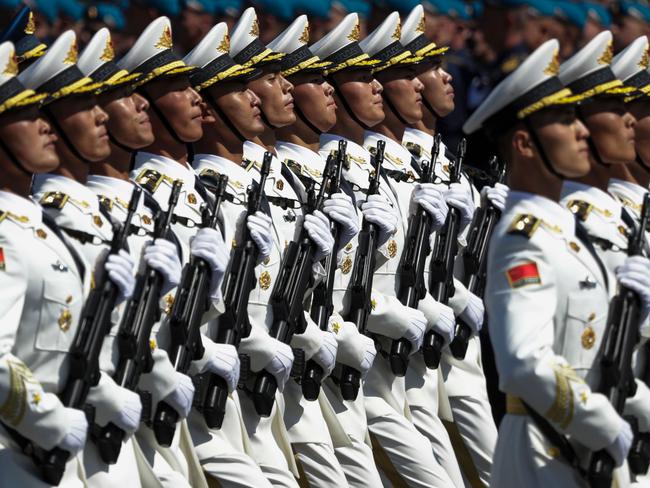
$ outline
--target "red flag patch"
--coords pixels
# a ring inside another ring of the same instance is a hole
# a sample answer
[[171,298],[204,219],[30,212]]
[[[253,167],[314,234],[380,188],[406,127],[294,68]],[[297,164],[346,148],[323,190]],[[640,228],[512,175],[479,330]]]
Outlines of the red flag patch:
[[535,284],[541,284],[541,280],[537,266],[537,264],[533,262],[521,264],[507,270],[506,275],[511,288],[517,288],[528,285]]
[[4,271],[5,269],[5,263],[4,252],[2,247],[0,247],[0,271]]

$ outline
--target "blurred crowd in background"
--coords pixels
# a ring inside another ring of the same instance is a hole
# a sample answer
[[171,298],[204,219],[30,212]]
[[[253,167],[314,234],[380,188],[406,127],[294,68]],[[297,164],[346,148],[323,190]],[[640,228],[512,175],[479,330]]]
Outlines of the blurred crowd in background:
[[165,15],[172,19],[175,47],[182,56],[193,48],[216,22],[226,21],[231,28],[243,10],[252,4],[256,9],[260,26],[260,40],[267,42],[276,37],[297,15],[306,14],[310,21],[310,43],[317,41],[350,12],[357,12],[361,20],[361,37],[372,30],[394,9],[405,15],[418,3],[422,3],[426,14],[426,34],[437,44],[451,47],[444,58],[444,66],[453,78],[456,106],[454,112],[443,120],[439,128],[449,147],[454,147],[462,135],[461,126],[496,83],[516,68],[527,55],[548,39],[557,38],[561,44],[561,61],[569,57],[602,30],[610,29],[614,37],[614,52],[619,51],[639,36],[650,33],[650,7],[647,3],[623,1],[573,2],[566,0],[467,0],[299,0],[120,0],[97,2],[78,0],[0,0],[0,30],[4,29],[25,3],[34,11],[37,36],[47,44],[68,28],[76,31],[81,49],[97,30],[105,26],[110,28],[117,57],[127,51],[145,27],[158,16]]

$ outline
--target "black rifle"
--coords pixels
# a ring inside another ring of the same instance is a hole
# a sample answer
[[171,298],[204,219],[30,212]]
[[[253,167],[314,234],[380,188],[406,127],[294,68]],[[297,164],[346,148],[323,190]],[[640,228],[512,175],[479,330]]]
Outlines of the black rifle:
[[[458,250],[458,234],[460,230],[460,212],[457,208],[450,206],[446,222],[437,234],[434,244],[430,265],[429,290],[434,299],[446,305],[455,292],[454,278],[453,274],[455,258]],[[444,342],[441,336],[431,329],[425,335],[422,349],[426,365],[430,368],[437,368],[441,358],[441,354]],[[459,182],[466,149],[466,142],[463,137],[458,146],[456,162],[450,162],[450,184]],[[461,327],[468,327],[465,323]]]
[[[163,281],[163,276],[157,271],[146,265],[143,272],[138,275],[131,299],[127,302],[117,337],[119,352],[118,365],[112,379],[119,385],[132,391],[136,391],[141,375],[151,372],[153,365],[150,343],[150,337],[153,326],[160,318],[160,308],[159,303]],[[158,211],[152,239],[163,238],[168,234],[174,209],[177,203],[182,184],[179,180],[173,184],[167,212]],[[107,430],[110,425],[97,431],[95,441],[100,448],[100,452],[111,453],[113,459],[118,459],[124,432],[109,436]],[[147,392],[140,392],[143,402],[143,408],[150,397]],[[143,418],[148,421],[148,415],[144,414]]]
[[[85,411],[91,430],[94,426],[94,412],[91,406],[86,405],[86,399],[90,389],[98,384],[100,377],[99,358],[104,340],[111,328],[111,316],[117,300],[119,291],[117,285],[110,280],[105,272],[102,282],[91,291],[84,305],[80,323],[69,353],[70,360],[69,375],[63,390],[59,395],[64,406]],[[36,445],[13,429],[5,426],[7,431],[25,454],[30,456],[39,469],[41,478],[47,483],[55,486],[60,483],[70,456],[69,452],[57,447],[48,451]],[[108,255],[116,254],[125,247],[132,219],[138,204],[142,190],[135,186],[130,202],[126,219],[121,228],[115,228]],[[110,439],[116,437],[123,438],[124,432],[112,422],[106,426],[105,436]],[[96,444],[103,461],[109,462],[111,453],[102,451],[102,443]]]
[[[246,226],[244,219],[242,244],[235,247],[231,255],[229,268],[222,285],[225,312],[218,317],[218,328],[214,339],[216,343],[229,344],[238,347],[242,338],[248,337],[251,329],[248,313],[248,304],[250,293],[256,286],[255,268],[258,262],[259,251]],[[221,428],[225,414],[226,404],[229,392],[227,383],[221,376],[210,373],[208,379],[203,379],[199,382],[201,388],[197,388],[200,408],[208,426],[217,429]],[[260,171],[259,185],[250,185],[247,191],[247,216],[255,214],[261,207],[261,203],[264,197],[264,188],[270,169],[272,154],[266,151]],[[241,356],[242,374],[247,368],[247,357]]]
[[[308,288],[311,277],[311,268],[315,251],[315,245],[303,226],[298,241],[293,241],[288,244],[283,257],[280,271],[272,292],[271,301],[273,312],[273,323],[269,332],[270,336],[286,344],[290,344],[294,334],[304,333],[307,323],[304,315],[303,302],[305,293]],[[277,388],[277,383],[275,378],[269,371],[263,370],[257,373],[253,389],[251,393],[255,409],[260,416],[267,417],[271,414]],[[309,192],[311,203],[307,206],[314,210],[321,209],[332,171],[331,166],[325,170],[318,196],[314,196],[313,184]],[[304,355],[302,351],[294,350],[295,359],[291,375],[296,379],[301,379],[304,369]]]
[[[334,311],[333,298],[332,299],[337,266],[337,255],[339,248],[339,225],[332,220],[330,226],[330,231],[333,235],[335,244],[331,254],[326,257],[324,265],[326,274],[325,278],[317,285],[312,294],[311,317],[321,330],[328,330],[329,319]],[[323,377],[323,369],[311,358],[305,366],[305,371],[301,380],[302,392],[306,400],[313,401],[318,398]],[[329,159],[335,157],[330,154],[325,168],[334,165],[334,171],[328,191],[329,196],[340,191],[341,171],[346,154],[347,140],[340,140],[334,163]]]
[[[345,319],[354,323],[362,334],[367,334],[367,320],[372,310],[371,293],[375,267],[377,243],[379,235],[378,226],[364,219],[361,230],[358,236],[358,242],[350,285],[350,308]],[[342,397],[346,400],[356,400],[361,382],[361,372],[349,366],[342,365],[339,381],[339,385]],[[385,141],[381,140],[377,142],[377,147],[373,162],[374,169],[370,174],[367,196],[379,194],[380,175],[384,157]]]
[[[487,260],[488,246],[493,230],[498,222],[501,212],[485,198],[482,205],[476,212],[469,230],[468,239],[468,245],[463,254],[464,269],[466,278],[465,283],[468,290],[479,297],[483,296],[486,284]],[[460,321],[454,338],[450,345],[450,349],[455,357],[461,359],[465,357],[471,335],[471,329]],[[494,156],[489,164],[495,175],[494,182],[503,183],[505,176],[505,165],[498,162]]]
[[[634,426],[635,433],[635,437],[628,456],[628,462],[630,469],[634,474],[639,475],[646,473],[650,466],[650,433],[638,432],[638,425]],[[641,375],[640,380],[644,381],[647,385],[650,385],[650,342],[646,342],[640,352],[644,357],[646,362],[644,366],[644,370]]]
[[[413,308],[417,308],[420,300],[425,296],[427,292],[424,274],[426,260],[430,252],[429,238],[431,231],[432,221],[431,216],[419,205],[416,213],[410,219],[406,239],[406,246],[401,258],[398,271],[399,281],[398,299],[406,306]],[[389,360],[392,372],[398,376],[404,376],[408,367],[411,348],[410,342],[403,337],[392,342]],[[434,169],[439,152],[441,141],[441,137],[439,133],[435,138],[433,147],[431,152],[432,156],[431,161],[422,165],[422,174],[420,179],[421,183],[431,183],[434,178]],[[437,342],[444,342],[443,338],[436,332],[429,336]]]
[[[623,414],[626,398],[636,393],[636,385],[632,367],[632,362],[634,351],[640,339],[639,326],[641,303],[637,293],[621,285],[618,293],[611,301],[600,362],[601,370],[601,378],[598,391],[606,396],[619,414]],[[611,486],[615,461],[609,453],[603,449],[592,454],[587,475],[590,486],[594,488],[607,488]],[[636,232],[628,241],[628,256],[642,255],[645,239],[645,234],[650,218],[650,193],[645,193],[639,227]]]
[[[192,361],[200,359],[205,354],[200,331],[203,315],[210,306],[208,296],[212,274],[209,264],[203,259],[192,256],[189,263],[185,268],[179,285],[169,321],[169,326],[171,337],[171,343],[167,351],[170,359],[177,372],[185,374],[189,371]],[[171,405],[163,401],[158,404],[153,421],[153,429],[157,440],[160,445],[167,447],[171,445],[179,418],[179,414]],[[211,211],[204,207],[203,214],[203,227],[216,229],[218,224],[218,215],[228,177],[223,174],[220,179],[221,188],[216,195]]]

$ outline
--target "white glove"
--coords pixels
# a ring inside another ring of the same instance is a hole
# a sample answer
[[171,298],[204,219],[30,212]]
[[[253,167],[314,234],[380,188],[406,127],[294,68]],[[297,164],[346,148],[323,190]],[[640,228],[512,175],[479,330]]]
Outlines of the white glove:
[[445,344],[449,344],[453,340],[455,332],[455,315],[453,309],[450,307],[441,303],[437,303],[437,310],[439,314],[438,320],[433,324],[432,329],[438,333],[443,337]]
[[481,195],[486,197],[485,198],[500,211],[503,212],[508,194],[509,190],[509,187],[501,183],[497,183],[492,187],[484,187],[481,191]]
[[175,244],[165,239],[158,238],[147,246],[144,251],[143,257],[147,265],[159,272],[163,276],[164,280],[162,291],[162,295],[166,294],[178,285],[181,279],[182,267],[178,254],[177,248]]
[[625,262],[616,269],[616,277],[620,283],[637,293],[641,301],[643,311],[642,312],[643,317],[639,325],[643,323],[645,318],[650,310],[650,260],[642,256],[632,256],[626,258]]
[[290,346],[279,341],[273,340],[276,344],[276,352],[270,363],[264,368],[273,375],[276,381],[279,391],[282,392],[286,383],[289,379],[294,358],[292,350]]
[[340,225],[339,240],[339,248],[342,248],[358,234],[359,230],[359,222],[357,214],[351,198],[347,195],[343,193],[335,193],[323,203],[323,212],[332,220]]
[[131,390],[123,389],[122,393],[124,396],[123,408],[119,412],[114,420],[114,423],[125,432],[129,435],[133,434],[139,427],[142,413],[142,406],[140,396]]
[[191,255],[205,260],[211,268],[212,273],[211,282],[210,297],[214,303],[221,301],[221,285],[229,259],[229,253],[227,248],[219,231],[211,228],[201,228],[194,237],[190,240],[190,251]]
[[433,221],[433,226],[432,230],[439,230],[445,223],[449,209],[445,197],[446,187],[440,184],[424,183],[417,183],[414,188],[411,196],[412,202],[422,207],[431,217]]
[[377,225],[380,230],[377,247],[383,246],[396,231],[399,221],[399,217],[396,210],[392,206],[388,200],[382,195],[377,194],[375,195],[369,195],[367,200],[363,203],[361,207],[364,218],[370,222]]
[[311,214],[305,215],[304,223],[304,227],[309,237],[315,244],[318,249],[313,258],[313,262],[317,263],[332,252],[334,245],[334,239],[330,232],[330,223],[326,215],[322,211],[316,210]]
[[470,292],[469,291],[467,306],[460,315],[460,316],[471,328],[474,333],[477,333],[481,330],[483,323],[485,311],[483,301],[477,296]]
[[134,276],[135,270],[135,263],[127,251],[122,249],[116,254],[109,254],[104,266],[109,278],[119,289],[120,301],[128,299],[132,296],[135,284],[135,280]]
[[64,407],[66,412],[66,419],[68,423],[68,428],[66,433],[62,440],[59,442],[58,447],[68,452],[73,456],[83,448],[86,442],[88,428],[88,424],[85,413],[83,411],[73,408]]
[[411,352],[412,354],[419,350],[422,345],[425,329],[426,331],[427,321],[425,316],[421,311],[409,307],[405,307],[409,321],[409,325],[403,337],[410,342],[412,347]]
[[344,321],[338,316],[332,315],[329,320],[330,327],[334,327],[338,343],[337,354],[337,362],[358,369],[364,378],[372,365],[377,353],[374,342],[371,338],[359,332],[354,323]]
[[199,373],[203,373],[209,371],[225,379],[227,383],[230,392],[235,390],[239,381],[240,369],[240,361],[237,350],[233,345],[218,343],[205,343],[206,353],[207,359],[200,368]]
[[606,450],[613,458],[617,467],[621,466],[627,457],[633,441],[633,433],[631,427],[627,421],[623,421],[622,427],[619,433],[613,443],[606,447]]
[[164,398],[163,400],[173,408],[179,414],[180,418],[186,418],[190,411],[192,406],[193,397],[195,392],[195,388],[191,378],[188,376],[179,372],[174,371],[177,380],[175,389]]
[[329,376],[335,365],[337,353],[338,345],[336,337],[332,331],[321,331],[323,340],[322,345],[312,359],[313,359],[324,369],[324,376]]
[[272,220],[268,215],[258,210],[256,213],[247,217],[247,226],[251,237],[255,243],[259,251],[260,257],[262,260],[270,255],[273,243]]
[[471,222],[474,214],[475,208],[471,193],[460,183],[452,183],[446,193],[445,198],[448,205],[457,208],[461,214],[461,231]]

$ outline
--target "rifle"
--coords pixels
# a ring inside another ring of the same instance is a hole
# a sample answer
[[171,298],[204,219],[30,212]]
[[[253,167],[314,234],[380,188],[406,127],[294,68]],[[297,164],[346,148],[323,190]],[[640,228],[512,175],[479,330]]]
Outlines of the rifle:
[[[643,433],[638,431],[638,422],[634,419],[637,426],[633,425],[635,437],[628,456],[628,462],[631,472],[637,475],[641,475],[647,472],[650,465],[650,433]],[[646,363],[640,379],[650,386],[650,342],[645,342],[641,353],[644,354]]]
[[[598,391],[606,396],[619,414],[623,413],[626,397],[636,394],[636,385],[632,367],[632,359],[634,350],[640,339],[639,326],[641,304],[637,293],[624,286],[619,286],[619,292],[611,301],[600,362],[602,375]],[[607,451],[603,449],[592,454],[587,474],[590,487],[602,488],[611,486],[615,461]],[[645,193],[638,231],[628,240],[628,256],[642,255],[646,229],[650,216],[650,193]]]
[[[419,205],[415,215],[410,218],[406,239],[406,247],[401,257],[398,273],[400,279],[399,283],[398,298],[406,307],[417,308],[419,302],[427,293],[424,277],[424,269],[427,258],[430,252],[429,236],[431,232],[432,221],[430,215]],[[398,376],[404,376],[408,367],[411,348],[410,342],[405,337],[392,341],[391,349],[389,357],[392,372]],[[431,162],[423,164],[421,180],[422,183],[431,183],[434,178],[434,169],[439,152],[441,141],[441,137],[439,133],[434,140]],[[445,341],[434,331],[432,337],[437,341]]]
[[[250,293],[256,286],[255,268],[259,257],[259,250],[252,238],[244,221],[243,232],[243,243],[234,248],[231,256],[229,268],[222,285],[225,311],[218,319],[218,327],[215,339],[216,343],[229,344],[238,347],[242,338],[248,337],[251,330],[248,313],[248,304]],[[211,428],[221,428],[225,415],[226,404],[229,392],[227,382],[217,374],[209,374],[208,378],[202,378],[199,382],[200,388],[197,388],[199,409],[203,414],[207,425]],[[260,209],[264,194],[265,183],[270,170],[272,154],[266,151],[263,161],[258,186],[251,185],[247,191],[247,216],[255,214]],[[241,369],[247,371],[248,357],[241,354]]]
[[[354,323],[362,334],[367,334],[367,321],[371,311],[371,293],[376,260],[375,256],[379,231],[378,226],[364,219],[361,230],[358,236],[358,244],[350,284],[350,308],[345,319]],[[361,379],[361,372],[349,366],[342,365],[339,383],[342,396],[345,400],[356,400],[359,391]],[[379,194],[380,174],[384,157],[385,141],[381,140],[377,142],[377,148],[373,163],[374,169],[370,174],[367,196]]]
[[[488,247],[491,235],[502,213],[485,198],[482,205],[476,212],[469,231],[468,244],[463,254],[464,269],[466,274],[465,283],[469,291],[480,297],[483,296],[486,284],[487,260]],[[455,357],[461,359],[465,357],[471,333],[470,328],[460,322],[454,338],[450,345],[450,349]],[[499,164],[495,155],[489,163],[495,177],[495,182],[503,183],[505,177],[505,164]]]
[[[102,282],[91,291],[84,305],[79,326],[69,352],[70,361],[69,374],[63,390],[58,396],[66,407],[84,410],[88,418],[91,429],[98,428],[93,422],[94,412],[92,407],[86,404],[86,399],[90,389],[98,384],[100,377],[99,358],[104,340],[111,328],[111,315],[118,297],[119,289],[108,277],[105,272]],[[4,427],[26,455],[30,456],[40,472],[41,479],[51,485],[57,486],[61,480],[71,453],[58,447],[48,450],[43,449],[13,429]],[[126,219],[121,227],[115,228],[109,250],[109,255],[116,254],[125,247],[132,219],[138,204],[142,190],[135,186],[130,202]],[[114,437],[122,439],[125,433],[112,422],[105,427],[105,435],[111,442]],[[103,443],[98,443],[98,449],[102,460],[111,464],[111,453],[103,450]]]
[[[310,316],[323,332],[328,330],[329,319],[334,310],[332,298],[337,265],[337,256],[339,245],[339,225],[333,220],[330,225],[330,231],[334,238],[335,244],[331,254],[326,257],[324,266],[326,272],[326,276],[313,291]],[[313,401],[318,398],[323,377],[323,369],[311,358],[305,366],[305,371],[301,380],[302,392],[306,400]],[[329,196],[340,191],[341,173],[346,153],[347,141],[340,139],[335,163],[329,160],[334,156],[329,155],[326,167],[334,166],[334,173],[329,186]]]
[[[457,240],[460,227],[460,211],[456,208],[450,207],[446,222],[440,231],[436,234],[430,265],[429,290],[434,299],[446,305],[455,292],[455,288],[453,279],[454,263],[458,248]],[[432,368],[438,367],[444,342],[441,336],[432,330],[425,334],[422,349],[427,367]],[[459,182],[466,149],[466,141],[463,137],[458,145],[457,160],[450,164],[450,184]],[[461,326],[468,327],[465,323]]]
[[[307,324],[304,316],[303,299],[311,278],[311,267],[316,247],[303,226],[298,241],[291,241],[285,250],[280,271],[271,295],[271,303],[273,310],[273,323],[269,332],[270,336],[286,344],[290,343],[294,334],[304,332]],[[259,416],[268,417],[271,413],[277,389],[277,383],[274,376],[265,369],[256,374],[255,384],[251,393],[255,409]],[[325,170],[318,196],[314,196],[313,184],[309,191],[311,203],[309,207],[314,210],[321,208],[332,171],[331,165]],[[296,350],[291,376],[297,379],[301,379],[304,368],[304,352]]]
[[[192,361],[200,359],[204,353],[200,329],[203,315],[209,306],[208,294],[210,289],[211,271],[208,263],[203,259],[192,256],[189,263],[185,268],[179,285],[169,321],[169,327],[171,335],[171,344],[167,351],[170,359],[176,370],[181,373],[186,374],[190,368]],[[168,448],[171,444],[179,417],[178,412],[165,401],[158,404],[153,421],[153,428],[156,438],[160,445]],[[216,195],[211,211],[204,209],[203,219],[204,227],[217,229],[219,209],[225,192],[225,186],[228,178],[223,174],[220,178],[221,189]]]

